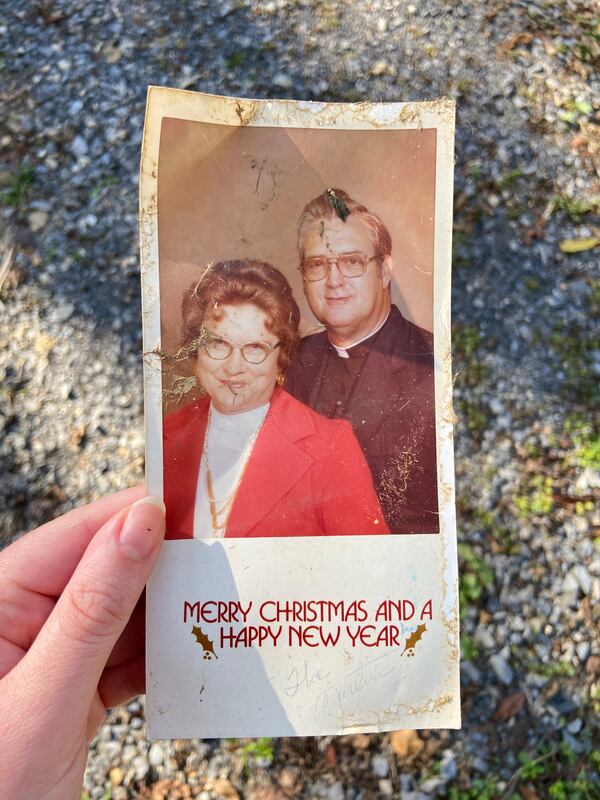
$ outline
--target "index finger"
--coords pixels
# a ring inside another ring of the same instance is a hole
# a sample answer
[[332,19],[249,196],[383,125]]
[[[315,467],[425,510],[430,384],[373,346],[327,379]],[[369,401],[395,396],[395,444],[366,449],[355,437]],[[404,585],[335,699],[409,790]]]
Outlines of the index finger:
[[73,510],[25,535],[0,553],[0,580],[9,580],[28,590],[54,597],[59,596],[69,580],[93,536],[112,516],[144,495],[144,486],[137,486],[114,494],[92,503]]

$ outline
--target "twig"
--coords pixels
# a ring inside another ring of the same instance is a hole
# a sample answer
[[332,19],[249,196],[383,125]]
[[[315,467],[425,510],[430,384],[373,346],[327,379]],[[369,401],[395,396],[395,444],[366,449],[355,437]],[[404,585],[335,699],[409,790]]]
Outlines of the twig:
[[[511,777],[507,783],[503,793],[503,797],[508,798],[511,796],[514,789],[518,784],[520,780],[522,771],[523,771],[526,765],[521,765]],[[556,747],[548,752],[540,756],[527,764],[528,767],[542,762],[556,755],[558,751]]]
[[0,266],[0,293],[12,265],[12,260],[15,249],[12,245],[5,253],[2,259],[2,262]]

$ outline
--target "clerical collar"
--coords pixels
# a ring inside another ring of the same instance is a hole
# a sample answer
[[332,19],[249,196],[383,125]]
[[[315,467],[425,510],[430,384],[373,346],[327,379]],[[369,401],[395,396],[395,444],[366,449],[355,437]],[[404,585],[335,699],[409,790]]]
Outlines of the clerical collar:
[[365,336],[350,345],[343,347],[339,347],[329,340],[331,345],[336,351],[339,357],[344,358],[350,358],[348,351],[375,335],[385,324],[388,320],[391,309],[391,306],[386,316],[380,324],[378,325]]

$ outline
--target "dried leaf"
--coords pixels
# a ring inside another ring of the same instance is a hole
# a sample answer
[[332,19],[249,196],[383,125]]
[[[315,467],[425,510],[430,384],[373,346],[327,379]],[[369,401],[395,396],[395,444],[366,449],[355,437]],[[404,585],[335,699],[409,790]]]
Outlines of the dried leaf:
[[169,779],[165,779],[157,782],[150,787],[145,787],[145,792],[140,796],[145,797],[150,797],[150,800],[192,800],[192,791],[188,784],[178,780]]
[[209,780],[204,784],[204,790],[209,791],[216,796],[225,800],[239,800],[239,795],[229,780],[223,778],[221,779]]
[[338,761],[336,748],[333,744],[329,744],[325,751],[325,758],[326,762],[329,767],[334,767]]
[[67,501],[67,496],[64,490],[57,484],[53,484],[45,491],[44,496],[48,499],[54,501],[58,503],[63,503]]
[[356,749],[364,750],[369,748],[371,740],[370,736],[366,734],[355,734],[349,737],[350,744]]
[[279,774],[278,779],[279,786],[288,794],[294,793],[303,787],[300,778],[300,773],[299,768],[287,765],[289,766],[284,767]]
[[502,721],[516,715],[523,707],[526,701],[526,697],[525,693],[521,691],[518,691],[506,696],[500,701],[492,719],[495,721]]
[[287,795],[277,784],[271,781],[269,783],[256,789],[253,795],[255,800],[287,800]]
[[417,731],[413,730],[398,730],[390,733],[390,741],[393,752],[400,758],[415,756],[419,754],[424,747],[424,743],[419,736]]
[[600,656],[593,655],[588,658],[586,665],[586,671],[589,676],[594,680],[600,675]]
[[593,236],[591,237],[584,237],[576,239],[566,239],[561,241],[559,246],[562,252],[571,254],[591,250],[600,244],[600,238]]
[[530,785],[520,785],[519,790],[520,796],[525,800],[540,800],[540,797],[533,787]]
[[334,190],[329,187],[326,191],[327,198],[330,205],[340,219],[345,222],[350,213],[349,209],[343,199],[337,196]]
[[56,340],[45,334],[40,334],[36,336],[34,344],[34,349],[37,354],[43,358],[47,357],[47,356],[56,344]]
[[76,451],[79,447],[85,436],[86,432],[86,425],[82,423],[71,428],[70,438],[69,442],[69,446],[71,450]]
[[572,137],[570,144],[571,149],[575,151],[582,150],[587,150],[588,148],[589,141],[588,137],[580,133]]
[[531,43],[534,37],[530,32],[521,32],[511,37],[501,44],[498,49],[502,52],[509,52],[519,45]]
[[199,626],[193,626],[192,633],[195,636],[197,643],[201,645],[203,649],[205,659],[209,659],[212,657],[218,658],[214,650],[214,646],[212,642]]

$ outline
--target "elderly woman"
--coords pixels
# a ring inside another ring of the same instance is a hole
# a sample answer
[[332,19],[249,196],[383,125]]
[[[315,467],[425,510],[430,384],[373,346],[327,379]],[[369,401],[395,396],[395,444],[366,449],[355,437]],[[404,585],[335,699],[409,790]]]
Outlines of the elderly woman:
[[164,421],[164,490],[167,509],[167,538],[185,538],[369,534],[389,532],[361,449],[347,421],[326,419],[290,396],[283,388],[285,372],[299,340],[300,313],[286,278],[271,265],[249,259],[215,263],[183,299],[183,347],[195,360],[195,373],[206,396],[167,416]]

